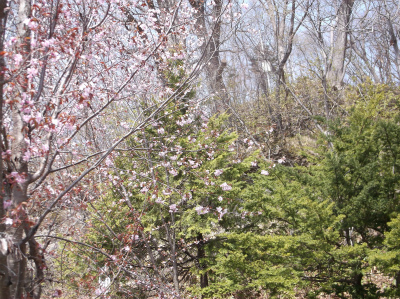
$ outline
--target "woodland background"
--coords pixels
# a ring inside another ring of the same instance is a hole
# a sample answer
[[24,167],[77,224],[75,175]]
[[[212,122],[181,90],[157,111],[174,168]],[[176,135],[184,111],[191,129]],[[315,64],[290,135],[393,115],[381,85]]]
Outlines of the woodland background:
[[399,298],[400,294],[400,97],[400,1],[391,0],[0,0],[0,170],[2,182],[0,200],[0,299],[38,298]]

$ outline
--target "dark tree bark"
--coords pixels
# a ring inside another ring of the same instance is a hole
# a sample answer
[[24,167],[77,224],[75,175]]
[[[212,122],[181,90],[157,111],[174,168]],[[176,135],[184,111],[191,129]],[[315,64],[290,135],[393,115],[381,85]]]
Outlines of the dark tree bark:
[[[200,232],[197,237],[197,242],[198,240],[197,246],[197,250],[198,250],[197,254],[197,258],[199,263],[199,266],[200,270],[204,270],[206,266],[202,260],[203,258],[204,260],[205,256],[204,241],[203,236]],[[208,274],[206,273],[202,273],[200,276],[200,287],[203,288],[207,287],[209,283],[208,282]]]

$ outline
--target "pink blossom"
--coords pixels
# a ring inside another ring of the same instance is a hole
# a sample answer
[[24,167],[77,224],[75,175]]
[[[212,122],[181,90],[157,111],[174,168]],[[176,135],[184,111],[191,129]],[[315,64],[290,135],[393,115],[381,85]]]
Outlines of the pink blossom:
[[232,190],[232,187],[225,182],[226,183],[221,184],[220,187],[221,187],[223,191],[228,191]]
[[161,162],[161,165],[165,167],[169,167],[170,166],[170,162],[166,162],[165,161]]
[[30,79],[31,79],[38,74],[38,70],[35,68],[28,68],[27,71],[28,76],[26,76]]
[[223,172],[223,170],[222,169],[218,169],[214,171],[215,176],[220,176]]
[[15,55],[14,56],[14,61],[17,66],[23,61],[23,56],[21,54],[17,54]]
[[267,176],[269,175],[269,172],[265,170],[261,170],[261,174]]
[[24,122],[29,123],[31,119],[31,116],[29,115],[23,115],[22,118]]
[[178,174],[178,172],[174,169],[170,169],[169,172],[171,174],[174,176],[177,176]]
[[74,128],[74,125],[70,123],[65,123],[65,125],[66,129],[71,130],[75,129]]
[[108,156],[105,161],[106,166],[110,167],[114,165],[113,161],[112,161]]
[[219,196],[218,199],[221,203],[223,200],[222,196]]
[[222,207],[217,207],[217,209],[216,209],[219,214],[219,215],[218,219],[221,220],[223,216],[227,213],[227,209],[225,208],[226,209],[222,209]]
[[174,213],[177,212],[178,209],[176,204],[171,204],[169,207],[169,211],[170,213]]
[[11,205],[11,200],[6,200],[4,201],[3,202],[3,207],[4,209],[8,209]]
[[209,207],[204,207],[200,205],[201,206],[197,206],[195,209],[198,215],[201,215],[209,213]]
[[42,45],[45,47],[50,47],[53,43],[54,45],[54,41],[55,41],[52,37],[51,39],[46,40],[42,42]]
[[29,107],[24,107],[20,110],[24,113],[29,114],[31,112],[31,108]]
[[31,107],[33,107],[34,103],[32,100],[26,99],[25,100],[25,104]]
[[42,117],[40,113],[38,111],[35,117],[36,122],[38,122],[38,123],[42,121]]
[[165,201],[161,200],[163,199],[159,197],[155,200],[155,203],[161,204],[165,204]]
[[85,99],[89,98],[91,90],[90,88],[85,88],[84,91],[81,96],[82,96],[83,99]]
[[95,295],[98,296],[99,296],[105,293],[106,290],[103,288],[99,288],[95,290]]
[[184,149],[182,147],[178,145],[178,146],[175,147],[175,149],[177,153],[177,154],[181,154],[184,152],[182,150]]
[[252,167],[257,167],[258,163],[257,165],[257,161],[252,161],[251,164]]
[[24,176],[20,174],[17,172],[11,172],[11,176],[14,177],[15,181],[15,182],[20,183],[24,183],[25,181],[25,180]]
[[149,190],[150,189],[146,186],[145,186],[139,191],[144,194],[148,192]]
[[162,135],[163,133],[164,135],[165,131],[163,128],[159,128],[157,131],[158,133]]
[[189,164],[190,164],[192,168],[197,168],[199,165],[200,164],[194,161],[189,159]]
[[30,160],[31,154],[29,151],[26,151],[23,157],[23,160],[27,162]]
[[10,159],[11,155],[11,150],[6,150],[8,151],[2,152],[2,159],[5,160],[6,160]]
[[6,225],[12,225],[13,224],[13,220],[10,218],[5,218],[4,223]]
[[200,114],[202,115],[200,116],[202,120],[207,121],[208,121],[208,119],[204,114]]
[[123,128],[128,129],[129,129],[129,124],[128,124],[125,122],[121,122],[120,124]]
[[280,164],[284,163],[286,159],[284,155],[280,160],[279,158],[277,162]]
[[38,28],[38,24],[37,22],[33,20],[29,20],[28,24],[27,24],[30,29],[33,30],[37,29]]
[[83,83],[79,85],[79,90],[82,91],[89,86],[88,85],[86,82]]

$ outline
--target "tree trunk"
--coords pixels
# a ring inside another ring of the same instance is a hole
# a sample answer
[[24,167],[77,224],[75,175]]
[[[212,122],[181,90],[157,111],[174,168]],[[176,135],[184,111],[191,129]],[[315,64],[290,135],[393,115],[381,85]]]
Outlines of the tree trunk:
[[396,288],[399,292],[400,290],[400,271],[398,271],[397,273],[396,271],[395,280]]
[[[4,203],[5,197],[4,198],[3,171],[4,171],[3,166],[2,154],[3,150],[2,130],[3,126],[3,96],[5,60],[3,55],[0,55],[0,160],[1,158],[0,167],[0,176],[1,180],[0,193],[0,219],[3,219],[5,215]],[[9,285],[9,279],[7,263],[7,257],[6,253],[7,249],[7,244],[5,241],[4,235],[6,228],[4,224],[0,224],[0,239],[2,240],[2,244],[1,244],[3,252],[0,252],[0,299],[6,299],[10,298]],[[4,52],[5,26],[6,28],[7,15],[5,9],[7,6],[7,0],[0,0],[0,52]]]
[[364,292],[363,288],[362,283],[363,274],[361,273],[357,273],[359,274],[355,274],[353,278],[353,283],[355,287],[356,293],[361,296],[359,297],[356,298],[364,298]]
[[336,40],[331,42],[331,58],[327,70],[327,80],[331,86],[337,89],[341,87],[343,82],[343,78],[345,73],[345,64],[346,52],[348,36],[350,28],[350,18],[352,11],[354,0],[342,0],[337,13],[336,36]]
[[191,6],[196,9],[196,28],[198,28],[198,35],[202,38],[204,38],[204,42],[200,50],[205,53],[205,57],[206,63],[205,67],[207,75],[210,91],[218,97],[215,100],[215,108],[216,112],[225,110],[225,104],[229,104],[229,97],[226,91],[226,87],[222,75],[227,63],[220,58],[221,32],[222,21],[221,19],[223,0],[214,0],[215,3],[212,14],[215,22],[211,27],[212,30],[211,35],[207,32],[205,16],[205,0],[189,0]]
[[387,19],[389,35],[390,35],[390,43],[393,47],[394,48],[395,58],[394,60],[398,74],[400,75],[400,52],[398,44],[398,40],[395,33],[391,19],[388,17]]
[[175,229],[173,229],[174,233],[173,233],[172,249],[172,253],[173,271],[173,279],[175,290],[179,298],[179,279],[178,275],[179,275],[178,271],[177,258],[175,234]]
[[[204,270],[206,267],[205,262],[201,260],[205,258],[205,256],[204,241],[203,236],[200,232],[197,237],[197,242],[198,240],[197,246],[197,250],[198,250],[197,254],[197,258],[199,263],[199,266],[200,270]],[[209,285],[208,282],[208,274],[206,273],[202,273],[200,276],[200,287],[203,288],[207,287]]]
[[[28,173],[28,163],[24,161],[23,156],[27,149],[27,144],[25,140],[27,136],[27,128],[23,121],[21,112],[24,99],[29,97],[28,93],[29,85],[25,67],[20,77],[22,87],[21,94],[12,107],[11,117],[12,125],[12,135],[14,138],[11,145],[11,158],[13,165],[13,171],[18,173],[19,176],[24,180],[13,184],[8,195],[11,199],[11,207],[19,209],[15,216],[14,221],[20,221],[21,225],[15,228],[11,227],[7,230],[7,234],[13,238],[12,241],[14,245],[13,252],[8,255],[8,260],[10,283],[10,298],[23,298],[26,285],[25,277],[27,264],[26,257],[26,245],[23,244],[18,247],[24,236],[24,225],[26,221],[26,215],[20,204],[27,201]],[[30,0],[19,0],[18,20],[20,20],[17,27],[18,37],[18,45],[22,55],[26,58],[30,55],[30,37],[31,33],[29,28],[25,21],[31,18],[31,4]]]

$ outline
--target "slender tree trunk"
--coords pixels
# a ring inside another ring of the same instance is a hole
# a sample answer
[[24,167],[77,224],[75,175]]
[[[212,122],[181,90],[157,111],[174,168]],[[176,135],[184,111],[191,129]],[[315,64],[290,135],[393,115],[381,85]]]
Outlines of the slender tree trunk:
[[[0,160],[0,183],[1,181],[0,190],[0,219],[3,219],[5,215],[4,203],[5,197],[4,198],[3,171],[4,171],[3,166],[2,154],[3,150],[2,130],[3,128],[3,96],[4,78],[5,60],[3,55],[0,55]],[[3,241],[2,245],[3,253],[0,252],[0,299],[6,299],[10,298],[9,285],[9,277],[7,263],[7,257],[6,252],[7,250],[4,235],[6,228],[4,224],[0,224],[0,237]],[[7,6],[7,0],[0,0],[0,52],[4,52],[4,47],[5,31],[7,16],[5,9]]]
[[398,40],[396,36],[393,26],[392,22],[389,17],[387,20],[389,33],[390,37],[390,44],[393,46],[395,54],[395,58],[394,60],[398,74],[400,75],[400,52],[398,44]]
[[395,276],[395,280],[396,288],[399,292],[400,290],[400,271],[396,272]]
[[[381,83],[382,80],[379,77],[374,67],[371,63],[367,56],[366,47],[365,41],[363,41],[361,46],[359,49],[356,44],[351,41],[352,47],[352,51],[362,60],[372,76],[374,83]],[[350,37],[351,38],[352,38],[351,34]]]
[[[27,133],[27,128],[23,121],[21,112],[24,100],[29,97],[28,91],[29,89],[29,80],[27,76],[25,67],[20,78],[22,87],[21,93],[19,97],[12,107],[11,117],[12,125],[12,135],[14,138],[11,145],[11,159],[14,166],[13,170],[26,181],[15,183],[10,190],[12,208],[20,207],[22,203],[27,201],[28,173],[28,163],[24,161],[23,156],[27,149],[27,144],[25,140]],[[8,264],[10,268],[11,285],[10,286],[11,298],[18,299],[23,297],[26,285],[25,277],[26,273],[26,245],[22,244],[19,248],[15,248],[14,252],[8,255]],[[25,59],[29,57],[30,53],[30,38],[31,33],[29,28],[25,21],[31,18],[31,0],[19,0],[18,20],[20,20],[17,26],[19,50]],[[10,228],[8,233],[13,239],[13,244],[19,244],[24,236],[24,225],[26,221],[26,215],[21,208],[15,217],[17,217],[21,224],[16,228]]]
[[172,234],[171,238],[172,238],[171,246],[171,250],[173,266],[173,279],[175,290],[178,296],[179,296],[179,279],[178,275],[179,275],[178,271],[177,258],[175,232],[175,228],[172,228]]
[[345,237],[347,246],[351,246],[352,245],[351,242],[350,233],[349,228],[346,228],[345,233]]
[[328,93],[327,81],[325,76],[323,76],[322,80],[322,84],[324,91],[324,102],[325,114],[326,120],[329,120],[330,110],[330,105],[328,96],[327,92]]
[[[205,262],[201,260],[205,258],[205,256],[204,241],[203,236],[200,232],[197,236],[197,242],[198,240],[197,246],[197,250],[198,250],[197,254],[197,258],[200,266],[200,270],[204,270],[206,267]],[[208,280],[208,274],[206,273],[202,273],[200,276],[200,287],[203,288],[207,287],[209,285]]]

